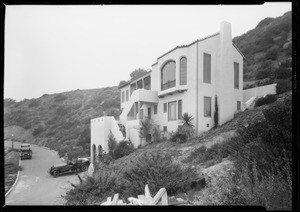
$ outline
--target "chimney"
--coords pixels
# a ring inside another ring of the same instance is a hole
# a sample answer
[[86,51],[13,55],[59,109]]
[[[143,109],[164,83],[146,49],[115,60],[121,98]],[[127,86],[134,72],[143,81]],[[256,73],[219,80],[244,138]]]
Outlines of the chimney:
[[233,55],[233,50],[231,30],[231,24],[223,20],[220,25],[220,38],[218,52],[217,62],[216,83],[216,93],[218,98],[219,114],[219,123],[222,124],[228,121],[234,117],[234,78]]

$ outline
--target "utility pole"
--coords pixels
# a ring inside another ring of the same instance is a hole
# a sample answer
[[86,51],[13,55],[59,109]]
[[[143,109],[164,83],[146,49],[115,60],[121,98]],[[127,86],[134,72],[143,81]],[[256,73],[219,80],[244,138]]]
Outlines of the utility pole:
[[14,149],[14,137],[13,133],[11,137],[12,145],[12,149]]

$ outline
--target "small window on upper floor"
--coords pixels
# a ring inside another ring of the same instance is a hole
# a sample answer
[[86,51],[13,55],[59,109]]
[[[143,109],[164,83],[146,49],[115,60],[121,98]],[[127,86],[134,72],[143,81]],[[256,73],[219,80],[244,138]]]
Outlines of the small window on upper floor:
[[126,90],[126,101],[130,100],[129,99],[129,90]]
[[142,89],[143,87],[143,80],[142,79],[138,81],[137,82],[137,89]]
[[239,63],[234,62],[234,87],[235,89],[239,89]]
[[144,89],[149,90],[151,89],[151,78],[152,77],[148,76],[144,78]]
[[125,94],[125,92],[123,90],[121,93],[122,104],[124,102]]
[[132,95],[133,91],[136,90],[136,83],[134,83],[130,85],[130,95]]
[[204,53],[203,56],[203,82],[206,83],[211,83],[211,55],[206,53]]
[[187,85],[187,61],[186,57],[182,57],[180,60],[180,85]]

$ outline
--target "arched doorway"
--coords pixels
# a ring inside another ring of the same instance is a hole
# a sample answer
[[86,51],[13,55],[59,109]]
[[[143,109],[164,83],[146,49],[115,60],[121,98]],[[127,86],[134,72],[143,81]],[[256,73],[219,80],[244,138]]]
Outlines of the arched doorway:
[[103,150],[101,145],[98,145],[97,150],[97,159],[99,162],[99,159],[102,155],[102,150]]

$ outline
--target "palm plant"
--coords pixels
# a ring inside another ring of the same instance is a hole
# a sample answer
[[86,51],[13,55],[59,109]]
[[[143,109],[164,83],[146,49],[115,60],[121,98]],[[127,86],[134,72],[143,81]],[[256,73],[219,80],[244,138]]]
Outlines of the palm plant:
[[193,118],[192,115],[187,114],[189,113],[184,113],[182,116],[182,121],[183,125],[179,128],[179,133],[181,134],[183,134],[187,137],[185,138],[189,138],[193,136],[194,134],[194,125],[192,123]]

